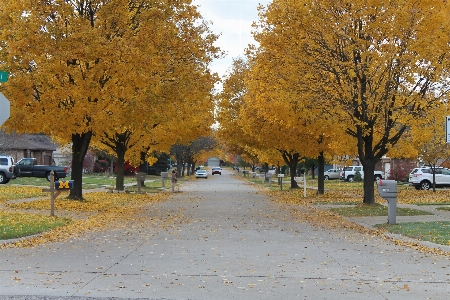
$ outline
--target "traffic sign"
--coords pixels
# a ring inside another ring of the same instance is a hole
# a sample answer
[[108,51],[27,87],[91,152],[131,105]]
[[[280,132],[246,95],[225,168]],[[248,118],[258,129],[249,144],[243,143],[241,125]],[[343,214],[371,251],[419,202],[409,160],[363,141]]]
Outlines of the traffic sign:
[[0,71],[0,82],[7,82],[9,76],[8,72],[2,71]]
[[0,91],[0,127],[10,116],[10,102]]
[[446,119],[446,143],[450,143],[450,116],[447,116]]

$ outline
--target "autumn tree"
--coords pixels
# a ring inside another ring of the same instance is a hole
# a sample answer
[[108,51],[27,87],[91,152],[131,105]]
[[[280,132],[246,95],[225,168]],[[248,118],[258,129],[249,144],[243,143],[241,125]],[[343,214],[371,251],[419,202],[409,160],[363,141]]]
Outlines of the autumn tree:
[[[432,184],[434,193],[436,190],[436,182],[435,177],[437,168],[450,158],[450,146],[447,142],[445,125],[446,121],[446,109],[437,110],[436,115],[430,116],[432,122],[424,123],[416,122],[411,128],[407,136],[407,140],[412,141],[411,145],[417,150],[418,156],[417,156],[420,161],[431,168],[433,175],[433,180]],[[443,104],[442,107],[446,107]]]
[[[189,105],[178,101],[183,97],[185,102],[192,99],[185,96],[188,89],[204,104],[215,80],[208,70],[208,64],[218,51],[212,44],[216,38],[209,30],[190,1],[112,0],[93,0],[67,1],[59,0],[44,2],[19,0],[3,2],[0,8],[1,48],[1,56],[11,76],[4,90],[11,102],[11,117],[7,124],[8,128],[23,132],[43,132],[52,136],[61,143],[71,143],[73,162],[72,177],[76,185],[69,196],[82,200],[82,162],[92,139],[97,145],[109,143],[114,147],[113,151],[124,157],[127,149],[134,148],[137,153],[143,149],[134,146],[146,141],[155,132],[151,131],[168,119],[164,114],[178,116]],[[191,80],[198,80],[197,87],[187,83]],[[169,95],[181,91],[176,97]],[[176,125],[166,125],[166,129]],[[166,105],[162,111],[163,101]]]
[[[253,60],[236,59],[224,83],[223,91],[219,96],[218,122],[220,123],[219,136],[230,144],[235,145],[239,149],[257,157],[259,162],[270,162],[282,160],[290,167],[291,188],[299,188],[295,180],[297,163],[304,157],[300,152],[300,144],[305,141],[299,135],[300,130],[293,125],[285,123],[281,120],[286,116],[285,111],[270,102],[271,98],[266,96],[269,92],[265,93],[269,86],[265,86],[262,93],[261,79],[256,77],[265,74],[266,69],[259,74],[254,70],[260,66]],[[273,150],[277,151],[278,159],[273,157]],[[258,84],[251,85],[252,81]]]
[[278,79],[294,86],[302,86],[303,100],[314,99],[314,105],[336,122],[345,126],[347,134],[352,137],[361,163],[364,167],[364,203],[374,204],[374,175],[375,165],[399,140],[414,120],[429,121],[428,117],[447,93],[449,40],[449,4],[445,1],[414,1],[406,0],[385,2],[374,0],[339,1],[325,0],[316,1],[308,0],[276,0],[266,8],[261,8],[260,21],[255,28],[257,41],[273,53],[272,59],[279,67]]

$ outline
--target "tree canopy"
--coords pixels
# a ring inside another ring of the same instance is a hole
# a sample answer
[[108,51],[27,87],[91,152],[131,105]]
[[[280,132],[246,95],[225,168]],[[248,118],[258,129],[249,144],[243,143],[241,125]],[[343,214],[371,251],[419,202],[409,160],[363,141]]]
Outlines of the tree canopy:
[[[254,27],[254,36],[259,45],[249,49],[249,68],[244,93],[249,94],[254,109],[252,114],[272,119],[271,123],[286,127],[270,139],[289,139],[293,134],[305,141],[304,133],[317,138],[320,132],[331,138],[322,145],[299,145],[302,152],[307,153],[313,150],[320,152],[322,146],[339,154],[345,154],[337,147],[328,147],[337,141],[352,139],[353,148],[349,154],[357,153],[365,171],[364,182],[364,203],[374,203],[374,190],[373,185],[375,164],[392,149],[412,126],[418,122],[429,123],[437,109],[447,109],[445,104],[449,80],[449,20],[450,4],[445,1],[420,1],[400,0],[396,1],[362,0],[351,1],[313,0],[274,0],[269,6],[260,8],[260,18]],[[314,123],[321,118],[332,120],[332,123]],[[296,130],[285,130],[290,126]]]
[[75,198],[81,198],[81,179],[82,161],[91,141],[98,146],[102,145],[111,152],[117,154],[122,162],[126,158],[140,157],[141,152],[151,153],[151,147],[168,150],[180,135],[185,139],[194,139],[205,132],[211,122],[198,118],[193,109],[212,115],[213,107],[210,95],[218,78],[208,70],[210,62],[220,55],[220,50],[212,45],[218,36],[213,34],[189,0],[176,1],[130,0],[30,1],[4,1],[0,9],[1,49],[2,63],[10,74],[10,80],[2,89],[11,101],[11,117],[5,126],[18,132],[45,132],[61,143],[71,143],[73,155],[72,179],[75,179]]

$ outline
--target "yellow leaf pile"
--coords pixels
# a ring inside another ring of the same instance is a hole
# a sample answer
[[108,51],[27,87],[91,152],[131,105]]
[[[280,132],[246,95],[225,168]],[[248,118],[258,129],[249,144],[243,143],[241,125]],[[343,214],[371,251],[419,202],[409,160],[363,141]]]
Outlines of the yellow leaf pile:
[[25,198],[39,197],[44,196],[49,194],[47,193],[42,192],[42,187],[19,186],[7,185],[1,185],[0,188],[0,203],[9,200]]
[[[110,193],[100,192],[85,193],[85,201],[78,201],[59,198],[55,199],[55,216],[71,217],[74,221],[68,225],[57,228],[39,235],[26,238],[13,242],[0,245],[0,248],[13,247],[27,247],[49,242],[54,241],[59,241],[74,237],[86,231],[99,229],[112,224],[125,224],[125,220],[141,218],[138,213],[140,208],[148,204],[164,201],[168,195],[167,193],[147,194]],[[4,205],[8,211],[25,211],[43,215],[50,214],[50,196],[48,199],[44,199],[32,201],[26,201],[18,203],[6,203]],[[155,223],[162,224],[161,220],[154,220]],[[175,216],[171,216],[171,223]]]

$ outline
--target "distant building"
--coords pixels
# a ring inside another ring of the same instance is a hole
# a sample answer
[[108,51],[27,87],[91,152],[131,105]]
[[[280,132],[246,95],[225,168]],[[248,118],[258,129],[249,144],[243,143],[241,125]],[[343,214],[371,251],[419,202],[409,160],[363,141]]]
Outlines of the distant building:
[[207,166],[210,167],[219,167],[220,165],[220,158],[219,158],[212,157],[207,159]]
[[14,133],[8,134],[0,131],[0,153],[4,155],[8,155],[13,157],[15,161],[17,161],[23,158],[36,158],[39,164],[52,165],[54,164],[53,153],[57,148],[57,144],[53,143],[49,137],[43,134],[18,134]]

